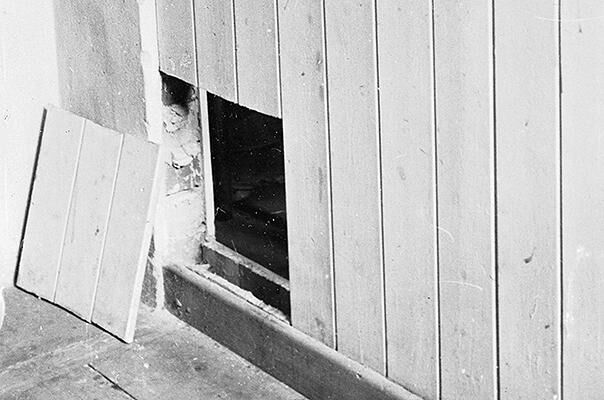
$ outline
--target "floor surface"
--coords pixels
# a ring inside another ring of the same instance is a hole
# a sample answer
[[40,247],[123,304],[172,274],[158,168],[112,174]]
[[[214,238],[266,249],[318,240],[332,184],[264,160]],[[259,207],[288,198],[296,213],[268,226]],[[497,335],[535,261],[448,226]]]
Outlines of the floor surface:
[[164,400],[265,399],[304,400],[304,397],[236,355],[224,347],[164,311],[151,312],[147,307],[140,309],[135,342],[127,345],[61,309],[12,287],[5,291],[7,314],[0,332],[0,400],[18,399],[29,400],[77,399],[88,400],[133,400],[160,399]]

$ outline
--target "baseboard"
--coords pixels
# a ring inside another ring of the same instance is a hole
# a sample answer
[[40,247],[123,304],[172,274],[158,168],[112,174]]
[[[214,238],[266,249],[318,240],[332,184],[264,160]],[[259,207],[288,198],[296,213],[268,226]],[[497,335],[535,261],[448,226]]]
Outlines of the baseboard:
[[166,295],[166,308],[179,318],[230,349],[312,400],[366,400],[420,400],[422,399],[375,372],[353,361],[295,329],[286,323],[207,279],[183,267],[169,266],[164,269],[164,280]]
[[205,242],[202,246],[202,254],[203,262],[211,265],[212,271],[237,286],[250,292],[266,303],[278,309],[286,315],[290,315],[290,305],[289,282],[284,278],[271,271],[259,264],[221,244],[214,240]]

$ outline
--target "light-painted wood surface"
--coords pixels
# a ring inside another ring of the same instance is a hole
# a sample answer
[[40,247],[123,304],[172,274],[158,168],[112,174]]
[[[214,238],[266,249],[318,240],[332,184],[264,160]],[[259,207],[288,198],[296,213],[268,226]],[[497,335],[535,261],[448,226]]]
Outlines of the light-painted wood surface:
[[434,137],[431,17],[430,2],[397,0],[380,3],[377,8],[382,155],[384,246],[387,342],[388,346],[388,376],[414,392],[427,398],[437,398],[438,381],[437,322],[436,247]]
[[276,0],[234,0],[235,10],[237,65],[239,104],[248,108],[273,116],[280,117],[281,113],[280,85],[279,68]]
[[562,120],[563,258],[563,316],[564,326],[563,349],[563,393],[565,399],[600,399],[604,390],[604,346],[604,252],[601,239],[604,235],[604,184],[602,176],[604,169],[603,135],[604,117],[604,81],[601,74],[604,69],[604,55],[600,50],[604,44],[604,3],[596,0],[583,0],[574,2],[563,2],[561,11],[562,77]]
[[377,74],[375,45],[374,2],[369,0],[326,2],[326,36],[327,70],[329,93],[333,209],[333,231],[334,237],[336,314],[338,349],[344,354],[381,373],[385,373],[385,344],[383,295],[382,230],[380,204],[380,166],[377,91]]
[[279,10],[283,105],[283,128],[285,155],[288,236],[292,313],[292,325],[331,347],[335,346],[335,335],[333,291],[333,260],[331,218],[331,177],[329,153],[329,136],[327,124],[327,93],[325,64],[323,14],[323,0],[314,0],[306,2],[279,2]]
[[513,0],[497,5],[495,9],[495,61],[497,126],[497,209],[500,385],[501,399],[559,398],[560,364],[560,246],[559,116],[558,87],[558,25],[552,22],[557,18],[557,0],[541,0],[528,2]]
[[193,9],[193,0],[156,0],[157,14],[157,30],[159,50],[159,57],[160,69],[167,74],[174,76],[187,82],[192,85],[197,85],[197,74],[195,40]]
[[154,144],[140,140],[131,136],[125,136],[120,159],[101,264],[101,269],[95,298],[92,321],[127,342],[132,341],[150,240],[152,219],[156,194],[154,193],[158,160],[158,147]]
[[84,126],[84,120],[70,113],[54,108],[48,108],[42,134],[39,154],[27,220],[18,274],[17,285],[22,288],[48,300],[53,301],[61,258],[62,242],[64,236],[78,158]]
[[201,130],[201,150],[204,198],[204,213],[206,216],[206,233],[205,237],[209,239],[215,239],[216,234],[215,223],[213,216],[215,215],[215,206],[213,188],[212,158],[208,100],[208,92],[199,88],[199,95],[200,113],[199,117]]
[[443,399],[490,399],[496,397],[495,320],[494,175],[492,48],[492,10],[488,2],[455,2],[437,0],[434,4],[437,139],[439,261],[440,287],[441,388]]
[[63,246],[63,254],[59,272],[54,302],[66,308],[86,320],[90,321],[95,290],[97,282],[103,245],[107,224],[122,136],[116,132],[99,126],[91,122],[86,122],[79,162]]
[[237,91],[237,80],[235,46],[235,39],[233,9],[233,0],[223,0],[219,1],[209,0],[194,0],[194,6],[198,75],[198,81],[201,88],[233,102],[237,102],[238,98]]

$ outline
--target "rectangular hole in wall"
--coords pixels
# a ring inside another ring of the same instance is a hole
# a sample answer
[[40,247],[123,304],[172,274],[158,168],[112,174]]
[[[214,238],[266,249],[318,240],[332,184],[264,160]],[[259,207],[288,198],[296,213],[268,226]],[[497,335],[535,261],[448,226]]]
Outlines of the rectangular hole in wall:
[[235,251],[287,279],[289,274],[288,269],[287,238],[282,120],[243,107],[208,93],[208,108],[211,148],[213,187],[214,192],[216,240]]

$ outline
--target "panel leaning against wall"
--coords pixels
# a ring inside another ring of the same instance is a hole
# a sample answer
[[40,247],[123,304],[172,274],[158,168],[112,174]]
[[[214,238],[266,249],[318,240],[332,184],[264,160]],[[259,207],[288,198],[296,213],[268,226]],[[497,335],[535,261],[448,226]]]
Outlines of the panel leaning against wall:
[[18,286],[47,300],[62,306],[87,321],[91,321],[128,342],[132,342],[151,230],[151,221],[155,197],[155,175],[157,167],[158,146],[130,135],[120,134],[60,109],[50,108],[46,113],[25,232],[17,281]]

